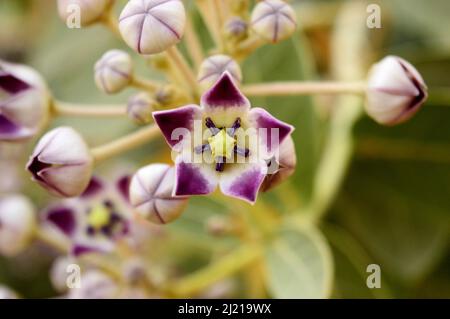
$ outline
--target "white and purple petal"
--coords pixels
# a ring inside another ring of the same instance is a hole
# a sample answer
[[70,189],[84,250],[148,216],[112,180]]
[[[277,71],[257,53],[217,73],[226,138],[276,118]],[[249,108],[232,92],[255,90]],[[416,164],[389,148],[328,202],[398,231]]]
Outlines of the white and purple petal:
[[180,196],[203,195],[210,194],[216,189],[218,182],[218,176],[214,169],[214,166],[206,163],[191,163],[191,161],[183,160],[183,156],[181,154],[177,159],[176,164],[175,183],[173,191],[173,196]]
[[55,227],[59,231],[63,234],[68,237],[73,237],[76,233],[79,226],[76,215],[77,213],[74,208],[67,205],[62,205],[60,206],[55,206],[50,208],[46,213],[45,217],[45,221]]
[[242,110],[247,110],[250,108],[250,104],[249,100],[245,97],[236,85],[231,76],[229,72],[225,71],[219,79],[209,90],[205,92],[201,99],[201,106],[206,109],[223,108],[229,108],[236,107],[244,109]]
[[159,127],[163,134],[168,144],[173,147],[179,143],[185,138],[186,130],[190,132],[194,129],[194,120],[201,120],[201,110],[199,106],[195,105],[187,105],[185,106],[170,110],[153,112],[153,117],[156,123]]
[[249,114],[249,120],[252,124],[252,126],[256,128],[258,132],[258,136],[260,144],[265,148],[262,150],[270,154],[276,151],[281,143],[293,132],[294,128],[290,125],[277,119],[264,109],[260,108],[252,108]]
[[220,177],[220,190],[226,195],[247,201],[252,204],[256,201],[259,190],[263,182],[267,172],[267,167],[265,161],[260,161],[256,163],[238,164],[228,165],[225,172]]

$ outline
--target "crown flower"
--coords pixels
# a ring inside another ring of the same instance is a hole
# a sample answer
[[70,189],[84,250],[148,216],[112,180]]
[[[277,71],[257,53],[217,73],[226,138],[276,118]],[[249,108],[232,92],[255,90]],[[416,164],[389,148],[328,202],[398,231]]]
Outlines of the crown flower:
[[155,112],[153,114],[156,123],[161,130],[167,142],[177,155],[175,161],[176,165],[175,184],[173,191],[173,196],[205,195],[213,192],[218,184],[223,193],[252,203],[256,201],[258,192],[267,174],[267,167],[266,160],[271,158],[274,153],[278,151],[279,144],[283,142],[293,131],[293,127],[275,118],[262,108],[250,108],[250,102],[238,89],[229,73],[225,72],[209,91],[202,96],[200,106],[194,105],[189,105],[172,110]]
[[119,28],[124,41],[134,50],[140,54],[146,55],[160,53],[179,42],[183,35],[185,27],[186,17],[185,9],[181,0],[130,0],[124,8],[119,18]]
[[128,53],[120,50],[110,50],[104,54],[96,64],[94,69],[95,73],[95,82],[98,88],[103,92],[108,94],[117,93],[129,85],[132,79],[133,67],[132,60]]
[[49,115],[50,103],[49,94],[45,82],[37,72],[31,68],[23,65],[8,63],[0,60],[0,141],[17,141],[28,140],[37,134],[47,121]]
[[420,73],[408,62],[401,58],[394,56],[388,56],[373,66],[369,74],[367,94],[366,109],[369,116],[379,123],[385,125],[395,125],[406,121],[412,117],[421,107],[427,98],[428,94],[426,85]]
[[130,200],[136,212],[145,218],[156,224],[166,224],[178,218],[184,210],[188,202],[188,198],[178,197],[173,197],[172,193],[175,181],[175,169],[165,164],[152,164],[140,169],[133,177],[130,186]]
[[93,166],[93,160],[88,147],[82,137],[76,131],[69,127],[59,127],[45,134],[38,143],[26,167],[28,171],[32,174],[32,179],[56,196],[69,197],[79,196],[87,187],[91,178]]
[[265,0],[258,3],[253,10],[251,16],[251,27],[253,31],[266,40],[270,42],[276,43],[289,37],[295,32],[297,25],[295,12],[291,6],[283,1],[279,0]]
[[45,214],[45,220],[47,225],[57,230],[64,236],[68,238],[72,244],[71,253],[76,256],[88,253],[97,252],[109,252],[114,249],[116,241],[129,234],[130,230],[130,217],[128,213],[130,207],[128,199],[128,190],[130,178],[124,175],[115,182],[114,187],[96,177],[93,177],[84,193],[78,198],[65,200],[48,208]]

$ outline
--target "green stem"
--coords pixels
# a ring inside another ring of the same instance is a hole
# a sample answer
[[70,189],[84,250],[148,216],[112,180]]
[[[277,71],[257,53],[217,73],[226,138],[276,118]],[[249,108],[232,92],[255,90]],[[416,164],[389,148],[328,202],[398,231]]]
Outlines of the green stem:
[[262,255],[262,247],[252,244],[247,244],[238,248],[223,258],[210,264],[206,267],[191,274],[173,283],[168,285],[165,289],[168,293],[177,297],[183,297],[195,295],[208,287],[212,284],[230,276],[257,261]]
[[149,142],[159,136],[160,134],[159,128],[153,124],[143,128],[137,131],[113,141],[103,145],[96,147],[91,150],[91,153],[96,163],[103,161],[138,147],[144,144]]

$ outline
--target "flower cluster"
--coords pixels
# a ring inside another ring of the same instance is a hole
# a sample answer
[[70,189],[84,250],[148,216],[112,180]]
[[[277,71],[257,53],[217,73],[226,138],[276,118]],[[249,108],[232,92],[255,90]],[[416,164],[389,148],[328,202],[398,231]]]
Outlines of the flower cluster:
[[[276,44],[294,35],[299,26],[294,5],[282,0],[259,0],[250,8],[251,1],[197,1],[198,8],[215,44],[215,49],[204,52],[203,45],[190,22],[184,0],[129,0],[123,7],[119,16],[114,17],[114,0],[58,0],[58,11],[63,22],[70,17],[70,6],[75,5],[80,9],[82,27],[99,24],[109,27],[130,48],[109,50],[102,55],[92,68],[94,81],[100,92],[111,95],[130,89],[135,89],[126,102],[118,106],[82,107],[58,100],[52,95],[38,72],[27,66],[0,61],[0,143],[24,143],[40,136],[25,166],[31,180],[58,199],[40,210],[25,196],[11,193],[0,196],[0,255],[13,256],[23,251],[33,238],[56,244],[64,252],[52,268],[51,279],[56,288],[70,298],[108,298],[130,296],[149,296],[156,284],[147,276],[145,263],[137,256],[136,263],[125,263],[117,276],[133,289],[124,291],[111,275],[94,267],[86,269],[83,289],[66,291],[63,269],[86,254],[116,253],[122,258],[139,255],[130,248],[138,240],[141,223],[146,225],[145,234],[161,231],[159,226],[173,222],[185,212],[191,196],[208,195],[216,199],[216,189],[226,196],[252,204],[257,202],[259,193],[268,191],[288,180],[296,170],[297,161],[296,138],[293,126],[271,114],[264,107],[252,107],[252,96],[355,93],[365,95],[365,113],[379,124],[391,126],[402,123],[412,118],[427,100],[427,88],[424,80],[414,66],[400,57],[389,56],[374,64],[363,84],[353,88],[353,83],[305,83],[301,81],[248,84],[243,61],[255,50],[266,44]],[[100,117],[119,116],[140,126],[138,130],[103,145],[92,147],[91,141],[70,126],[53,127],[44,133],[43,128],[56,117],[73,115]],[[96,168],[99,163],[139,147],[146,152],[145,163],[132,174],[122,176],[113,184],[97,176]],[[141,71],[134,62],[134,58],[142,58],[163,75],[161,81],[138,76]],[[234,226],[226,218],[210,222],[211,233],[232,235]],[[155,148],[141,147],[159,137],[167,143],[157,157]],[[15,293],[0,286],[0,296],[15,297]],[[177,49],[177,44],[183,40],[190,59]],[[244,238],[263,238],[259,229]],[[157,225],[157,230],[148,228],[147,221]],[[38,210],[42,211],[40,220],[36,216]],[[168,164],[169,152],[173,163]]]

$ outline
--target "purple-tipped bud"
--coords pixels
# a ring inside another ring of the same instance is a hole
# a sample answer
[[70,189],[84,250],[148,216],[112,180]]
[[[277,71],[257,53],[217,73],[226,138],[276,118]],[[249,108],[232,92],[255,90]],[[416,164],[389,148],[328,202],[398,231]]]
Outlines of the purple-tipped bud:
[[61,19],[66,23],[74,14],[79,12],[80,16],[80,24],[83,26],[87,26],[100,20],[105,12],[112,5],[112,0],[57,0],[58,8],[58,12]]
[[297,159],[296,160],[295,146],[292,137],[288,136],[280,145],[278,155],[272,158],[268,164],[268,173],[264,180],[260,190],[264,192],[268,191],[272,189],[280,184],[293,174],[295,171]]
[[132,60],[129,54],[120,50],[110,50],[104,54],[101,58],[95,65],[94,72],[95,70],[95,82],[98,88],[103,92],[109,94],[116,93],[122,90],[128,86],[132,78],[133,68]]
[[142,125],[149,124],[152,120],[152,112],[156,109],[157,103],[148,93],[144,92],[140,92],[129,99],[127,106],[127,113],[129,118],[137,124]]
[[18,141],[30,139],[37,134],[47,121],[49,115],[50,103],[50,99],[47,87],[44,81],[36,71],[28,66],[9,63],[0,60],[0,141]]
[[279,0],[265,0],[258,3],[253,10],[251,16],[251,27],[253,31],[266,40],[270,42],[276,43],[289,37],[294,33],[297,27],[296,16],[294,9],[290,5],[283,1]]
[[30,201],[25,197],[21,195],[9,195],[11,196],[0,197],[0,255],[13,256],[23,251],[28,245],[34,233],[36,225],[35,209]]
[[427,88],[423,79],[417,70],[408,62],[396,56],[388,56],[373,66],[369,74],[366,107],[367,114],[377,122],[384,125],[394,125],[399,124],[411,118],[421,107],[427,98]]
[[183,35],[185,27],[186,15],[183,3],[179,0],[130,0],[124,8],[119,19],[119,28],[124,41],[134,50],[140,54],[146,55],[160,53],[179,42]]
[[67,197],[72,197],[81,195],[87,187],[91,178],[93,166],[93,160],[88,147],[84,140],[76,131],[69,127],[59,127],[45,134],[38,143],[26,167],[32,175],[32,179],[53,194],[58,196]]
[[175,169],[165,164],[152,164],[140,169],[133,177],[130,186],[130,200],[137,213],[154,223],[161,224],[169,223],[179,217],[186,207],[188,200],[186,197],[172,197],[175,180]]
[[199,69],[199,72],[197,78],[199,82],[203,88],[208,89],[221,78],[224,72],[228,71],[235,83],[239,84],[242,80],[242,74],[241,69],[238,63],[229,56],[220,54],[211,56],[203,61]]

